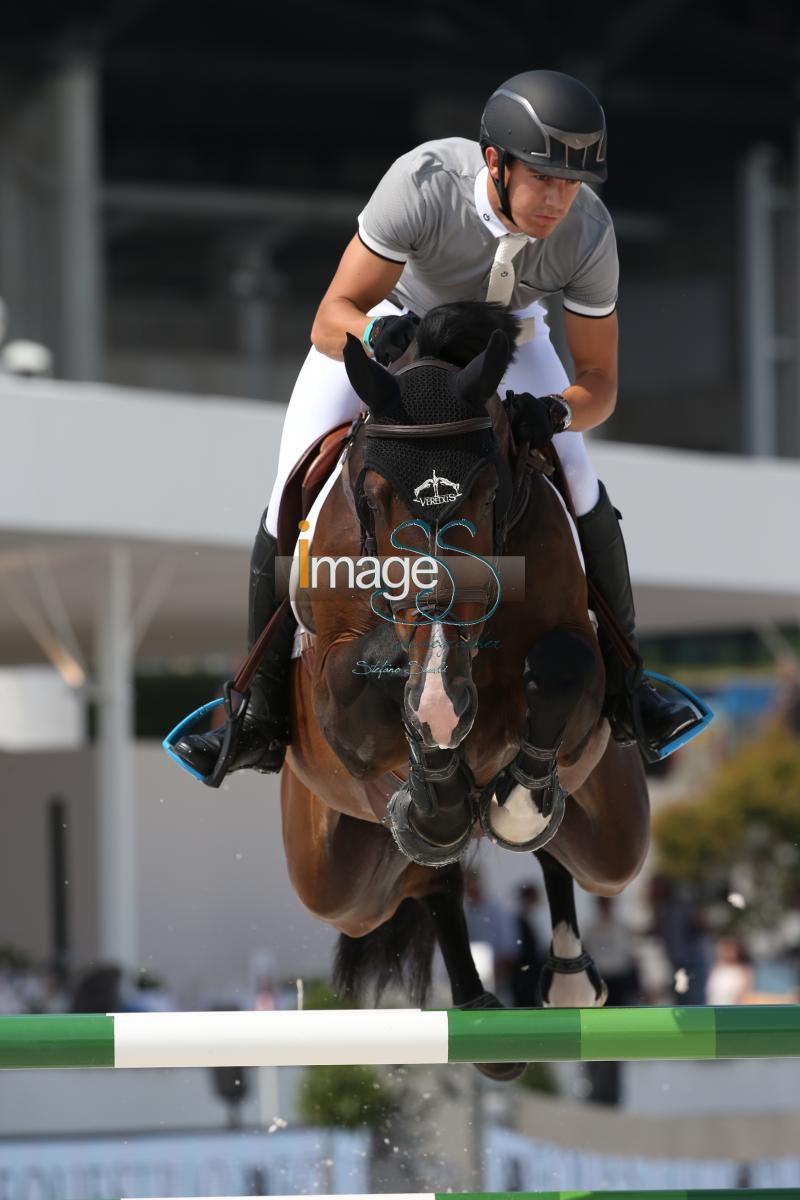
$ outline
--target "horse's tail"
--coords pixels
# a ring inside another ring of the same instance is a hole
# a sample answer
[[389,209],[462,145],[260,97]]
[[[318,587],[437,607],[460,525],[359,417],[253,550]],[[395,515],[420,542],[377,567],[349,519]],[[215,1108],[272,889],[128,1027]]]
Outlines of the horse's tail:
[[435,936],[433,928],[420,902],[414,899],[405,899],[391,918],[364,936],[356,938],[341,934],[338,941],[333,970],[333,981],[336,992],[344,1000],[356,1002],[364,998],[370,989],[374,989],[374,1003],[378,1002],[385,989],[391,985],[401,986],[409,995],[414,1005],[421,1007],[425,1005],[430,987]]

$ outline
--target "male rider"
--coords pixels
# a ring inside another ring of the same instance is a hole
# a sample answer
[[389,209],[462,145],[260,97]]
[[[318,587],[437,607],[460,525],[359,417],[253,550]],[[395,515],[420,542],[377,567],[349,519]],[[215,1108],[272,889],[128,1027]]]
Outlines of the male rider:
[[[425,143],[393,163],[359,216],[359,229],[346,249],[316,315],[311,334],[312,348],[296,382],[286,414],[274,491],[256,537],[251,564],[249,641],[251,646],[276,606],[274,582],[278,509],[286,478],[300,456],[319,435],[355,417],[362,407],[341,363],[347,333],[357,336],[383,366],[404,352],[414,335],[414,318],[451,301],[492,299],[506,304],[525,321],[528,339],[521,344],[500,388],[516,392],[511,409],[516,434],[538,447],[553,439],[570,485],[587,573],[633,642],[635,638],[635,615],[626,555],[617,515],[589,460],[581,434],[603,423],[615,409],[617,390],[617,254],[611,215],[587,184],[607,179],[605,113],[591,92],[576,79],[558,72],[535,70],[510,78],[491,95],[482,117],[480,143],[453,137]],[[288,739],[288,680],[293,621],[288,615],[252,680],[249,708],[226,770],[279,771]],[[637,706],[646,743],[662,748],[695,722],[689,705],[671,702],[625,669],[600,628],[607,677],[607,712],[614,737],[626,743],[634,740],[633,710]],[[222,731],[184,737],[173,749],[190,767],[207,777],[217,762],[224,737]],[[550,341],[541,298],[562,292],[566,338],[576,368],[572,386]]]

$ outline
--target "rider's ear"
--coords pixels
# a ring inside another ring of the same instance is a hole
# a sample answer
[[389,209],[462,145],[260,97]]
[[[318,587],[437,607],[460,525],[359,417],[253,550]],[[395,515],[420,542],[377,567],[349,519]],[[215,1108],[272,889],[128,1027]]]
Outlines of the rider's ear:
[[374,360],[368,356],[360,340],[348,332],[343,355],[343,360],[351,386],[373,415],[395,410],[400,397],[398,386],[394,376]]
[[511,357],[512,347],[504,332],[498,329],[493,332],[485,350],[462,369],[456,379],[456,388],[458,393],[465,402],[473,407],[482,408],[495,393],[504,375]]

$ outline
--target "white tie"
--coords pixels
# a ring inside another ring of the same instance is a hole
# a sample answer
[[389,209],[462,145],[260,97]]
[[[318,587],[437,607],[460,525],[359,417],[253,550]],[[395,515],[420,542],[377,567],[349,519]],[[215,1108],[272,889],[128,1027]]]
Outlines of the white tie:
[[491,270],[485,301],[508,305],[512,297],[515,281],[515,275],[512,261],[529,239],[523,234],[507,234],[500,237]]

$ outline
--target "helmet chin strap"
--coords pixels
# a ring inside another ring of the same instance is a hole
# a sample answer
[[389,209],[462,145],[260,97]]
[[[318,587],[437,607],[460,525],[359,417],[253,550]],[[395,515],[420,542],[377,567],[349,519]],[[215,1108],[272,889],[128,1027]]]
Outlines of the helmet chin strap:
[[509,158],[507,151],[498,147],[494,147],[498,155],[498,162],[499,174],[497,178],[489,171],[498,195],[500,211],[509,220],[513,222],[507,188],[505,181],[505,171]]

